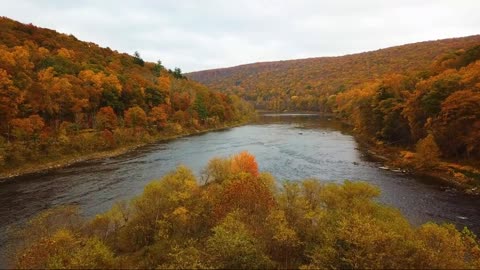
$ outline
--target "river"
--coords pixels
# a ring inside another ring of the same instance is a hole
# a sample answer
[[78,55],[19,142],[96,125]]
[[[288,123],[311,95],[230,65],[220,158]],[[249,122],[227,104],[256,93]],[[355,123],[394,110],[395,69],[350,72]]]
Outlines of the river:
[[[248,125],[149,145],[117,157],[100,160],[84,162],[45,173],[20,177],[0,183],[0,229],[3,233],[0,237],[0,255],[7,240],[5,232],[9,226],[16,226],[43,210],[57,205],[72,204],[80,205],[85,215],[90,216],[109,209],[115,201],[130,198],[141,193],[145,185],[153,179],[158,179],[181,163],[191,168],[199,175],[202,169],[213,156],[225,157],[243,150],[247,150],[256,156],[260,170],[270,172],[279,180],[287,179],[294,180],[312,177],[325,181],[341,182],[345,179],[366,181],[381,188],[382,194],[379,200],[383,203],[397,207],[415,225],[431,220],[440,222],[445,221],[454,223],[458,226],[468,226],[478,234],[480,230],[480,197],[470,196],[440,185],[433,180],[379,169],[382,164],[372,161],[359,149],[356,141],[342,124],[316,115],[304,114],[265,114],[256,122]],[[0,261],[4,265],[5,256],[1,256]]]

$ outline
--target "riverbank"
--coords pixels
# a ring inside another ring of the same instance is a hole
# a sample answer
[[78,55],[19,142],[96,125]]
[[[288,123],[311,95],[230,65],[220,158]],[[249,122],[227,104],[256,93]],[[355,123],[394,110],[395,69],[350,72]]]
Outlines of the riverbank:
[[[353,128],[350,123],[340,118],[335,113],[323,113],[315,112],[320,116],[326,118],[334,118],[347,126],[351,133],[359,143],[361,149],[371,158],[383,164],[380,169],[388,170],[399,173],[409,174],[421,177],[427,177],[439,183],[462,191],[468,194],[480,195],[480,171],[478,167],[442,160],[434,167],[428,168],[418,168],[415,159],[415,153],[406,149],[387,145],[380,141],[374,141],[370,138],[360,136],[359,134],[354,132]],[[312,113],[310,112],[279,112],[280,114],[303,113]],[[268,111],[260,111],[264,114],[273,114],[276,112]]]
[[0,182],[8,181],[16,177],[36,174],[45,173],[51,170],[67,167],[82,162],[102,159],[114,157],[122,155],[141,147],[149,144],[169,141],[183,137],[193,136],[215,131],[219,131],[245,125],[250,121],[243,121],[243,122],[211,128],[199,130],[194,129],[192,130],[185,130],[181,133],[177,134],[159,134],[149,141],[140,142],[122,146],[111,150],[80,154],[74,154],[62,157],[51,161],[33,164],[32,163],[26,164],[20,167],[5,170],[0,173]]
[[367,139],[356,137],[364,151],[372,158],[383,163],[382,169],[411,174],[418,176],[427,177],[437,180],[439,183],[454,187],[456,189],[472,195],[480,195],[480,170],[474,167],[468,165],[450,162],[442,160],[435,166],[430,168],[419,168],[415,166],[415,153],[405,149],[386,145],[381,142],[373,143]]

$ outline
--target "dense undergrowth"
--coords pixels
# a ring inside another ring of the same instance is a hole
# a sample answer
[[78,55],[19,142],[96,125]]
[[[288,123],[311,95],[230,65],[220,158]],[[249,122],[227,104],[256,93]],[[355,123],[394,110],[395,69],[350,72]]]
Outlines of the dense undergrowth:
[[17,230],[15,244],[11,249],[14,266],[20,268],[164,268],[175,269],[211,268],[248,269],[264,268],[341,269],[389,268],[472,269],[480,267],[480,245],[475,236],[467,228],[459,232],[454,225],[429,223],[414,228],[396,209],[378,203],[375,199],[380,193],[380,189],[363,182],[324,183],[314,179],[278,183],[269,173],[259,172],[255,157],[245,151],[229,158],[216,158],[210,161],[199,178],[195,177],[191,170],[183,166],[146,186],[143,193],[128,202],[118,202],[108,211],[87,220],[81,217],[78,207],[66,206],[45,211],[34,218],[23,228]]

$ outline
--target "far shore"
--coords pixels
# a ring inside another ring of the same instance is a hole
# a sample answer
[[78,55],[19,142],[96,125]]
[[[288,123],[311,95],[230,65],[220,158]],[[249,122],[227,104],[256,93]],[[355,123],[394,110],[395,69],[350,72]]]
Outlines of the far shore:
[[6,170],[0,173],[0,182],[9,181],[13,180],[19,177],[38,174],[61,168],[64,168],[81,162],[104,159],[119,156],[132,151],[140,147],[155,143],[164,142],[184,137],[193,136],[215,131],[225,130],[247,124],[248,122],[239,123],[216,128],[212,128],[201,130],[193,130],[185,133],[167,136],[159,136],[152,142],[145,142],[133,144],[106,151],[95,152],[86,154],[77,154],[64,157],[60,159],[39,164],[30,164],[17,168]]
[[[352,135],[356,138],[364,152],[374,159],[384,164],[385,168],[389,168],[393,170],[400,170],[406,173],[422,176],[430,177],[440,184],[449,185],[468,194],[475,195],[480,195],[480,179],[479,169],[468,166],[442,161],[437,168],[433,168],[429,170],[422,170],[402,167],[402,163],[399,156],[402,149],[371,143],[353,133]],[[180,134],[165,136],[159,136],[152,142],[144,142],[121,147],[107,151],[96,152],[87,154],[81,154],[68,156],[57,160],[40,164],[30,164],[22,167],[4,171],[0,173],[0,182],[9,181],[21,176],[33,175],[47,172],[53,170],[70,166],[81,162],[104,159],[118,156],[134,150],[140,147],[154,143],[163,142],[183,137],[192,136],[210,132],[218,131],[244,125],[249,121],[236,124],[202,130],[193,130]],[[257,115],[280,114],[315,114],[324,117],[330,117],[349,125],[334,115],[330,113],[299,111],[277,111],[257,110]],[[468,174],[477,175],[476,178],[467,176],[462,173],[451,173],[456,171],[461,172],[459,168],[466,170]]]

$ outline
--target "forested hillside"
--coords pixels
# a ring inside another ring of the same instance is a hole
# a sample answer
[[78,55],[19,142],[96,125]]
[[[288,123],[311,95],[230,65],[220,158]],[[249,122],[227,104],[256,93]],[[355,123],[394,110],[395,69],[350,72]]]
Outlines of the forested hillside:
[[400,74],[390,74],[376,80],[337,94],[332,108],[341,117],[349,120],[354,126],[358,133],[392,144],[401,145],[410,145],[425,139],[430,140],[431,148],[427,151],[448,158],[480,159],[480,102],[480,49],[480,45],[440,56],[427,71],[416,76],[411,76]]
[[432,62],[437,59],[440,55],[471,47],[480,44],[480,35],[473,36],[416,43],[369,52],[335,57],[324,57],[272,62],[256,63],[227,68],[223,68],[194,72],[187,74],[189,78],[206,84],[214,89],[233,92],[253,102],[257,108],[280,111],[287,110],[300,110],[327,111],[331,109],[333,99],[328,97],[366,82],[381,78],[390,73],[399,73],[409,75],[419,74],[430,69]]
[[479,169],[464,167],[460,168],[454,164],[445,164],[439,167],[441,159],[454,163],[465,162],[478,168],[480,154],[480,35],[470,37],[419,43],[390,48],[378,51],[332,58],[319,58],[290,61],[254,64],[231,68],[192,73],[189,77],[204,82],[217,89],[237,93],[254,102],[257,107],[273,110],[316,110],[335,113],[338,117],[353,125],[355,132],[369,142],[394,146],[409,150],[396,157],[398,166],[407,167],[430,172],[438,169],[442,174],[454,178],[457,183],[480,186],[480,173]]
[[163,136],[179,135],[240,122],[246,119],[251,112],[251,108],[236,96],[212,91],[200,84],[186,79],[178,68],[169,71],[160,63],[144,62],[137,52],[132,56],[101,47],[93,43],[80,41],[72,35],[61,34],[51,30],[24,24],[2,17],[0,21],[0,171],[21,166],[27,163],[54,160],[64,156],[106,150],[156,139]]

